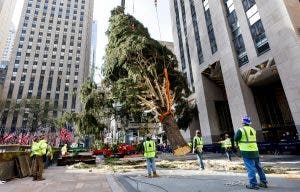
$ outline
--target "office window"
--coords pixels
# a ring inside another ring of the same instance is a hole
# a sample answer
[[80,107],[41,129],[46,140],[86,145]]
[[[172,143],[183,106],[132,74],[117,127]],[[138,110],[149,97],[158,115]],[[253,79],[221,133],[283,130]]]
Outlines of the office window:
[[46,99],[50,99],[50,93],[47,93],[46,95]]
[[13,93],[14,85],[15,84],[11,82],[10,84],[8,93],[7,98],[11,98]]
[[67,101],[63,101],[63,107],[64,109],[67,108]]
[[72,97],[72,101],[71,108],[74,109],[75,109],[76,105],[76,95],[73,95]]
[[180,56],[182,68],[183,71],[186,68],[184,52],[182,39],[181,30],[180,20],[179,16],[179,12],[177,0],[174,0],[174,4],[176,19],[176,24],[178,39],[180,51]]
[[192,89],[194,90],[194,88],[193,81],[194,83],[192,71],[191,62],[189,47],[188,36],[187,29],[186,18],[185,7],[184,0],[180,0],[181,7],[181,11],[183,23],[183,26],[185,38],[185,44],[187,56],[188,62],[189,72],[190,76],[191,84]]
[[13,116],[11,128],[14,129],[16,128],[16,126],[18,119],[18,113],[16,110],[13,114]]
[[246,14],[247,20],[248,18],[248,23],[252,37],[252,38],[254,42],[257,54],[260,55],[270,50],[270,46],[269,46],[267,37],[266,37],[264,28],[262,23],[260,17],[256,4],[255,0],[242,0],[243,6]]
[[234,45],[237,57],[238,63],[240,67],[249,62],[245,47],[242,35],[240,31],[240,27],[238,21],[234,5],[233,0],[224,0],[225,8],[226,8],[227,18],[228,24],[231,30],[232,34],[232,38]]
[[37,94],[37,98],[40,99],[41,97],[43,84],[44,78],[44,76],[41,76],[39,80],[39,82]]
[[29,85],[29,89],[28,87],[29,90],[33,90],[34,84],[34,77],[31,77]]
[[[55,100],[54,103],[54,107],[57,108],[58,106],[58,100]],[[54,112],[53,111],[53,113],[54,113]]]
[[20,84],[18,92],[17,99],[21,99],[22,97],[24,86],[24,84]]
[[190,2],[190,6],[192,18],[193,25],[195,38],[196,44],[197,53],[198,59],[199,64],[203,63],[204,60],[203,57],[202,51],[200,38],[198,26],[196,10],[195,9],[194,0],[189,0]]
[[217,46],[215,37],[214,30],[212,23],[210,11],[209,6],[208,0],[202,0],[203,4],[204,11],[206,23],[208,34],[209,39],[210,43],[211,51],[213,55],[217,50]]

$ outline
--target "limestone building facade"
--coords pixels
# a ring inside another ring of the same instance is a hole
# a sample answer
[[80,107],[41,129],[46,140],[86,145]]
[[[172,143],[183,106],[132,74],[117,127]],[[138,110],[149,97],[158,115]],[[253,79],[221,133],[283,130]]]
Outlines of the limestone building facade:
[[[81,104],[79,96],[80,85],[88,78],[90,61],[91,38],[93,15],[93,0],[25,0],[24,3],[12,53],[11,60],[8,68],[7,75],[1,95],[2,99],[7,101],[8,104],[12,102],[28,98],[36,98],[41,100],[44,105],[54,104],[58,110],[48,115],[58,116],[67,111],[81,111]],[[4,110],[1,119],[0,126],[13,129],[21,127],[26,129],[27,119],[31,114],[26,113],[22,114],[15,112],[11,115],[7,115]]]
[[220,136],[225,133],[229,133],[233,136],[234,132],[241,126],[241,117],[248,114],[252,120],[252,125],[257,131],[260,141],[277,142],[288,133],[291,139],[298,139],[300,135],[300,44],[300,1],[294,0],[169,0],[174,40],[175,51],[182,69],[188,80],[190,87],[194,92],[190,99],[197,103],[198,115],[195,119],[199,122],[193,129],[200,129],[206,143],[212,143],[218,141]]

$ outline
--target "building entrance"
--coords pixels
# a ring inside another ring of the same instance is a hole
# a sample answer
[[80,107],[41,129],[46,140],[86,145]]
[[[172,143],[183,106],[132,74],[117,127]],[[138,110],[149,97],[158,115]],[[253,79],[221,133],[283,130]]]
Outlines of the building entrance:
[[227,100],[227,96],[224,83],[220,62],[216,62],[208,67],[207,69],[202,72],[203,78],[202,77],[206,98],[206,102],[208,110],[212,139],[215,142],[219,141],[222,136],[227,133],[232,137],[234,136],[234,132],[229,105]]
[[275,82],[264,86],[254,87],[252,89],[253,93],[258,113],[260,121],[262,126],[263,132],[264,137],[266,141],[275,142],[286,140],[292,140],[296,138],[296,133],[297,133],[295,125],[288,104],[282,85],[280,81]]
[[278,72],[276,64],[273,58],[272,58],[244,72],[242,76],[248,86],[251,87],[253,94],[258,114],[262,128],[265,141],[270,142],[276,142],[290,140],[288,141],[298,138],[296,128],[287,100]]

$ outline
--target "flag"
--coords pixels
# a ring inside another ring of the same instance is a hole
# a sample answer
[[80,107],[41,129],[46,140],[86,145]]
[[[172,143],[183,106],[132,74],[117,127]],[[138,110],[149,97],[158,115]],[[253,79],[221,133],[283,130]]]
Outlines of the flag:
[[19,137],[18,142],[20,144],[22,144],[22,133],[20,133],[18,139]]
[[27,133],[22,139],[21,144],[24,145],[28,145],[30,136],[29,132],[28,131]]
[[65,128],[61,128],[60,133],[60,138],[64,143],[68,143],[66,142],[70,143],[72,140],[72,133],[66,130],[68,129]]
[[7,143],[11,140],[12,140],[14,136],[14,132],[10,133],[4,140],[5,143]]

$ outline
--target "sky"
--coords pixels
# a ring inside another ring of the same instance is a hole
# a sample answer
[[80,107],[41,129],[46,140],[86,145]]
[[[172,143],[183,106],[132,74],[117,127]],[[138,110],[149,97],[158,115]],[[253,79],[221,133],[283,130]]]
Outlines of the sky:
[[[155,8],[154,4],[154,0],[126,0],[125,8],[126,12],[134,16],[147,27],[150,34],[154,39],[168,41],[173,42],[172,30],[170,14],[169,7],[169,0],[157,0],[158,4],[158,14],[159,22],[157,21],[157,17]],[[107,37],[105,33],[108,27],[108,20],[110,16],[110,11],[116,6],[121,4],[121,0],[94,0],[94,12],[93,16],[97,23],[97,47],[96,64],[97,68],[100,68],[104,61],[103,58],[105,54],[105,47],[107,43]],[[16,6],[13,18],[13,24],[17,27],[23,4],[24,0],[17,0],[18,2]],[[95,81],[98,82],[100,81],[100,73],[98,69],[95,75]],[[159,33],[158,22],[159,24],[161,33]]]
[[[160,38],[158,25],[156,12],[154,4],[154,0],[126,0],[125,11],[135,17],[147,27],[150,34],[154,39],[160,40],[169,41],[173,42],[172,30],[170,14],[169,7],[169,0],[158,0],[158,13],[159,23],[161,34],[161,38]],[[94,18],[98,23],[97,30],[98,28],[97,45],[97,63],[99,67],[104,61],[103,58],[105,54],[105,47],[107,43],[107,38],[105,34],[108,27],[108,20],[110,16],[110,11],[116,6],[121,4],[121,0],[94,0]],[[96,74],[95,81],[99,81],[99,75]]]

